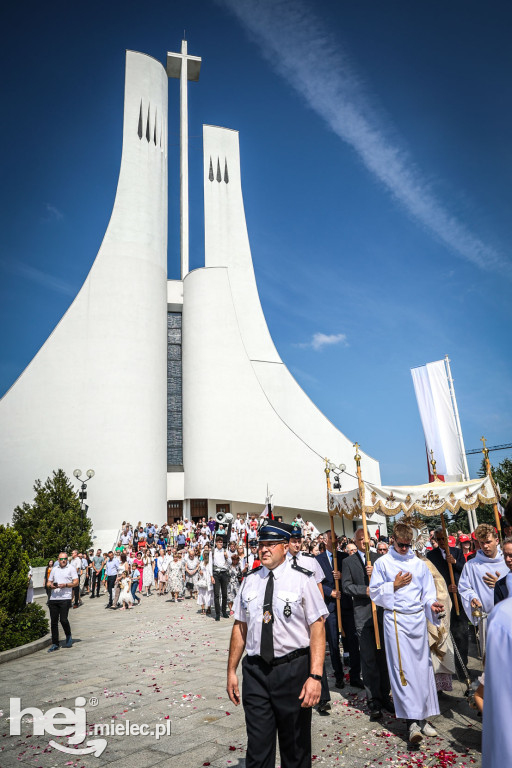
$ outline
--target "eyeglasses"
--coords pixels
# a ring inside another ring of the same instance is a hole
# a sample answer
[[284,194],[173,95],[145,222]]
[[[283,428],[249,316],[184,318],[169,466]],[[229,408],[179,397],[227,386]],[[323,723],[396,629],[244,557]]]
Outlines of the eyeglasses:
[[282,541],[277,541],[275,542],[259,542],[257,546],[261,549],[266,548],[270,549],[274,549],[276,546],[286,543]]
[[396,546],[402,549],[407,549],[411,547],[411,543],[407,543],[395,542]]
[[62,558],[59,558],[60,561],[66,561],[69,559],[66,557]]

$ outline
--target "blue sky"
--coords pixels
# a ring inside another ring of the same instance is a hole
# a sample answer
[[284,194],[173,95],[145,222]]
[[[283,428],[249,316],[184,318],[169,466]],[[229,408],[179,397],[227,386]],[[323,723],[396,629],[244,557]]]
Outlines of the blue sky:
[[[385,483],[423,482],[426,478],[423,437],[409,368],[450,355],[466,448],[478,447],[482,433],[492,445],[512,441],[511,391],[512,177],[512,49],[509,42],[512,10],[508,2],[465,0],[386,0],[218,0],[133,2],[29,2],[4,11],[2,120],[0,124],[2,169],[0,248],[0,394],[4,393],[32,358],[70,304],[92,264],[107,225],[114,199],[121,152],[125,48],[143,51],[165,62],[166,51],[178,49],[185,28],[191,54],[203,56],[200,82],[190,85],[191,268],[203,264],[201,125],[206,122],[240,130],[243,188],[254,264],[264,311],[280,354],[314,402],[346,434],[379,460]],[[178,82],[169,82],[169,277],[179,277]],[[512,453],[492,453],[493,463]],[[469,460],[473,475],[481,459]]]

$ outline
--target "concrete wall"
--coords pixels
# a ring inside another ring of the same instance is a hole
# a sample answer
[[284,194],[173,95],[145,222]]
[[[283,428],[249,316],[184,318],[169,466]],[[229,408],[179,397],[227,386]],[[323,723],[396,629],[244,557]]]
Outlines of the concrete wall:
[[165,519],[166,489],[166,353],[167,211],[167,113],[168,79],[161,63],[141,53],[127,52],[122,160],[114,207],[103,243],[82,288],[55,330],[17,381],[0,402],[0,521],[9,522],[15,505],[33,499],[32,484],[37,477],[43,480],[55,469],[62,468],[71,476],[73,469],[95,469],[96,475],[88,487],[90,512],[96,532],[117,529],[122,519]]

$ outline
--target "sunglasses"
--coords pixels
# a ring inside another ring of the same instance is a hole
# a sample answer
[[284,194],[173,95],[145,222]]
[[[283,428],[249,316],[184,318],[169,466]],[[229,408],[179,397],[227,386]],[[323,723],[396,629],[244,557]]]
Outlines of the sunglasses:
[[401,548],[402,549],[407,549],[411,547],[412,546],[411,543],[405,543],[395,542],[397,547]]
[[60,561],[66,561],[69,559],[66,557],[64,558],[59,558]]

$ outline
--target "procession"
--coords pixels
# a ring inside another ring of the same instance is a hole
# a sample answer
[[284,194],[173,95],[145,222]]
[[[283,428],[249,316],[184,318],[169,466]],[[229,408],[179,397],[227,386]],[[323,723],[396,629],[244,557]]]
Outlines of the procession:
[[[435,460],[431,459],[433,482],[427,485],[399,489],[409,506],[387,532],[369,536],[368,523],[376,506],[395,512],[401,501],[387,489],[371,485],[370,506],[363,503],[368,490],[360,470],[360,454],[356,452],[358,490],[332,492],[330,474],[342,470],[325,461],[330,527],[322,532],[300,515],[287,524],[268,502],[260,515],[243,516],[220,513],[216,518],[178,521],[161,525],[124,522],[116,547],[105,555],[92,551],[70,559],[74,607],[81,607],[86,599],[105,598],[105,609],[137,611],[142,601],[195,602],[199,616],[232,623],[227,672],[227,695],[234,706],[243,705],[247,732],[246,767],[274,768],[278,741],[282,766],[305,768],[312,763],[311,730],[313,717],[332,717],[331,692],[349,688],[363,693],[370,724],[391,717],[400,723],[409,754],[421,753],[428,741],[438,736],[435,723],[440,714],[439,699],[457,683],[468,704],[483,720],[483,766],[495,767],[508,747],[500,669],[508,665],[508,598],[512,584],[512,524],[507,517],[510,506],[498,513],[496,488],[491,474],[465,484],[465,508],[470,512],[472,489],[474,509],[485,502],[495,505],[497,527],[483,522],[470,534],[448,535],[444,518],[447,497],[456,506],[457,485],[438,481]],[[59,650],[59,614],[52,609],[68,592],[55,587],[67,567],[67,557],[58,566],[48,563],[47,595],[52,624],[51,653]],[[353,535],[336,535],[334,521],[341,508],[353,523]],[[441,509],[442,525],[430,530],[415,512],[430,514]],[[61,620],[62,629],[69,627],[65,647],[72,647],[71,628]],[[476,660],[467,653],[473,645],[477,649]],[[241,660],[242,680],[237,671]]]

